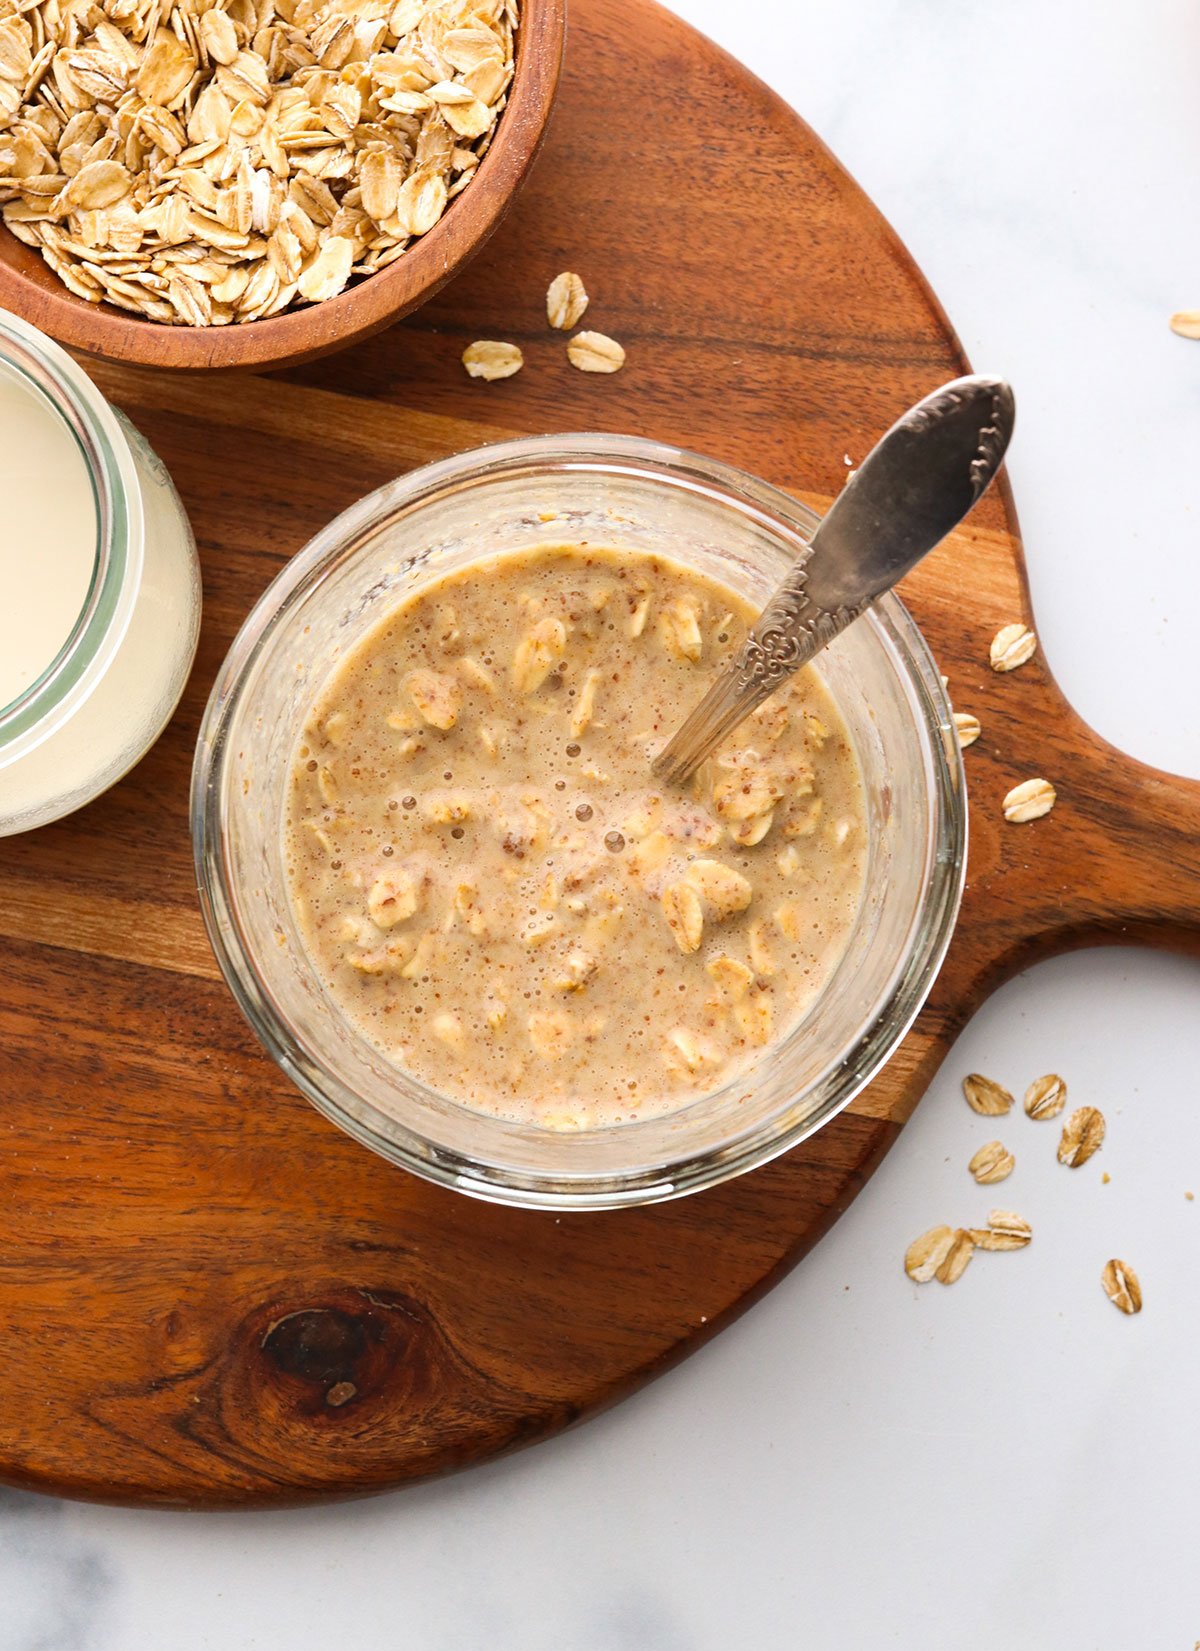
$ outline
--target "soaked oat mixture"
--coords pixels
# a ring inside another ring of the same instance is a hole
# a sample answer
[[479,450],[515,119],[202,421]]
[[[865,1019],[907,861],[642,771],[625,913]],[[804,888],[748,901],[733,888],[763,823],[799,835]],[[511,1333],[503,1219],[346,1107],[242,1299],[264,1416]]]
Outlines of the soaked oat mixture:
[[861,777],[841,719],[816,672],[807,668],[748,720],[682,792],[655,784],[648,764],[743,636],[754,611],[733,591],[682,566],[631,551],[565,545],[499,557],[451,575],[392,610],[352,650],[320,691],[296,754],[283,825],[291,896],[304,939],[329,994],[360,1031],[413,1076],[476,1109],[567,1130],[661,1114],[718,1087],[803,1015],[842,956],[862,893],[866,847]]

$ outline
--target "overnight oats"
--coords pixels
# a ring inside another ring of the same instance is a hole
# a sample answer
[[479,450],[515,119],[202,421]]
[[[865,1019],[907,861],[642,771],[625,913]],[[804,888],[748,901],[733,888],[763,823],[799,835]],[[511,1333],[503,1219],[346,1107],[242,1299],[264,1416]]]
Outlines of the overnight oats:
[[288,897],[316,973],[343,1017],[391,1062],[433,1089],[479,1112],[556,1129],[592,1128],[664,1114],[724,1085],[803,1019],[843,957],[861,905],[868,849],[863,784],[849,734],[817,671],[807,667],[746,721],[683,790],[665,789],[650,776],[651,760],[741,641],[756,609],[728,586],[666,558],[629,549],[544,545],[475,562],[423,587],[367,630],[324,683],[304,725],[289,775],[283,825]]

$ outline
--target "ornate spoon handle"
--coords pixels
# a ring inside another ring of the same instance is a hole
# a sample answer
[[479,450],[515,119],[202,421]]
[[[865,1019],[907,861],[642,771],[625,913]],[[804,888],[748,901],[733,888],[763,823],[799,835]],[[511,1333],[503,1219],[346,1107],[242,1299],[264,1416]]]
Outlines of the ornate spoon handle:
[[682,783],[745,717],[861,614],[877,596],[894,585],[959,523],[987,488],[999,468],[1012,433],[1015,411],[1013,392],[1004,380],[973,375],[949,382],[910,409],[877,443],[824,518],[807,552],[782,582],[731,662],[653,763],[653,771],[668,783]]

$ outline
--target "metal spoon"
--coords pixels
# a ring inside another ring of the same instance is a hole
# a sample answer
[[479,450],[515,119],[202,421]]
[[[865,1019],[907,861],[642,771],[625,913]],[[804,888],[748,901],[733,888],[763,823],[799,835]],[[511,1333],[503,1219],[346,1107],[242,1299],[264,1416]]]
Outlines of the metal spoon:
[[653,772],[669,783],[682,783],[740,722],[901,578],[951,531],[974,506],[996,474],[1012,434],[1015,412],[1013,392],[1005,380],[970,375],[947,383],[907,411],[872,449],[821,522],[808,551],[779,586],[732,661],[654,761]]

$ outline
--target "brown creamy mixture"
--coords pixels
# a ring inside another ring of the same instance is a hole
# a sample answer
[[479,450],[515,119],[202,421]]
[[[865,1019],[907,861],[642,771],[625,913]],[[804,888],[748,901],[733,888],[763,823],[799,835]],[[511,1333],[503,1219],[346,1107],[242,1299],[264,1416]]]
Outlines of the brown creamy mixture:
[[396,608],[352,649],[320,692],[297,751],[286,808],[285,849],[293,905],[320,978],[353,1025],[414,1077],[477,1109],[564,1129],[612,1123],[667,1111],[720,1086],[805,1013],[843,953],[862,893],[866,845],[862,782],[844,726],[816,672],[807,668],[740,727],[685,791],[663,791],[648,764],[742,638],[754,611],[737,593],[678,565],[632,551],[566,546],[497,557],[446,577]]

